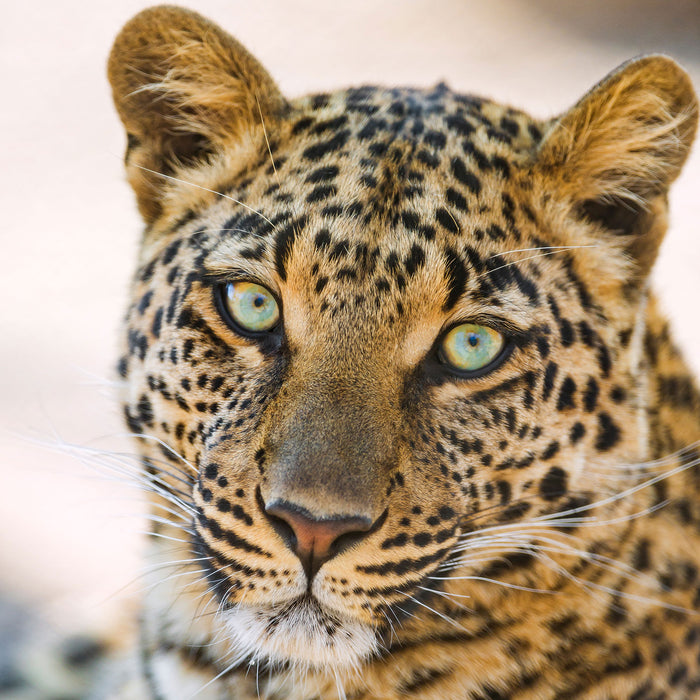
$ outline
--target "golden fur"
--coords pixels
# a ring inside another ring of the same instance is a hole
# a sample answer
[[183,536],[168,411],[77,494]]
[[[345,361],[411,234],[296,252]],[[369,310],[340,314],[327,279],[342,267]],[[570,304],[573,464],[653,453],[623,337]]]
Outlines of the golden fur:
[[[146,224],[126,325],[123,374],[125,416],[143,455],[154,521],[148,561],[156,566],[143,606],[139,647],[144,666],[122,697],[200,698],[389,699],[691,698],[700,693],[699,471],[700,399],[646,283],[666,228],[667,192],[685,160],[697,126],[697,101],[687,74],[667,56],[648,56],[622,65],[559,118],[542,122],[516,110],[438,86],[430,90],[362,88],[288,101],[253,56],[218,27],[186,10],[162,5],[140,13],[119,34],[108,63],[115,104],[129,136],[126,169]],[[508,339],[508,354],[484,373],[460,374],[447,367],[438,349],[448,329],[467,322],[495,328]],[[221,290],[235,280],[255,281],[273,293],[281,305],[283,324],[266,335],[241,332],[222,309]],[[309,530],[318,542],[332,530],[335,538],[322,557],[299,544]]]

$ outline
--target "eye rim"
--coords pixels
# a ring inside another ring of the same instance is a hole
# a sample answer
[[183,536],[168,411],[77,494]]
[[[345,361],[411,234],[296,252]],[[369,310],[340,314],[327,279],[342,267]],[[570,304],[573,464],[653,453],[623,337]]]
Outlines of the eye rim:
[[[474,320],[462,320],[452,324],[442,332],[436,341],[434,353],[437,361],[447,372],[464,379],[477,379],[495,371],[510,357],[515,347],[515,343],[512,337],[501,329],[495,324],[485,323]],[[503,345],[495,357],[484,366],[474,370],[465,370],[455,366],[447,360],[442,350],[444,341],[453,330],[464,325],[469,325],[487,328],[498,333],[503,338]]]
[[[283,313],[283,308],[280,298],[265,284],[256,279],[248,278],[238,278],[233,280],[221,281],[214,286],[214,297],[215,305],[220,315],[229,328],[242,337],[253,339],[264,339],[275,335],[279,335],[282,325]],[[233,285],[238,283],[248,283],[264,288],[271,296],[277,305],[278,311],[278,319],[274,326],[268,329],[258,331],[246,329],[235,320],[228,307],[226,299],[228,285]]]

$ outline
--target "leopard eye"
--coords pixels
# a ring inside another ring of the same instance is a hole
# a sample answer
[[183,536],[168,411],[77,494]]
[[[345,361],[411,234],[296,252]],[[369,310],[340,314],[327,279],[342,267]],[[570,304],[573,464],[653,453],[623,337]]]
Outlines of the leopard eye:
[[466,323],[453,327],[444,337],[439,349],[440,358],[444,363],[459,371],[468,373],[477,371],[487,367],[500,356],[505,344],[505,339],[499,332],[489,327],[470,323]]
[[271,330],[277,325],[280,317],[279,306],[271,292],[263,286],[251,282],[239,281],[226,283],[222,291],[222,300],[226,310],[236,326],[245,331],[253,333],[259,333]]

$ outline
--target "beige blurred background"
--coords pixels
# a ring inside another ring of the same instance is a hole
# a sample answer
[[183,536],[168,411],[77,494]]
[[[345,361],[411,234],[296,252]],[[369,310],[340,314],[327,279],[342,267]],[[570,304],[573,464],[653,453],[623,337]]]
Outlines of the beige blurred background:
[[[64,454],[66,442],[129,452],[130,446],[119,438],[122,428],[112,385],[119,324],[141,224],[122,172],[123,135],[112,107],[103,67],[113,38],[127,18],[150,3],[133,0],[87,3],[76,0],[3,1],[0,25],[0,252],[0,589],[28,602],[38,601],[57,622],[104,617],[118,604],[128,587],[139,589],[139,494],[94,466]],[[288,95],[362,82],[429,85],[445,78],[454,88],[497,98],[546,117],[564,109],[617,64],[641,52],[662,51],[680,60],[700,87],[700,2],[696,0],[490,0],[368,0],[325,2],[315,0],[192,0],[188,5],[220,23],[256,53]],[[697,147],[672,195],[672,229],[655,273],[655,281],[687,355],[700,370],[700,326],[698,319],[700,252],[700,151]]]

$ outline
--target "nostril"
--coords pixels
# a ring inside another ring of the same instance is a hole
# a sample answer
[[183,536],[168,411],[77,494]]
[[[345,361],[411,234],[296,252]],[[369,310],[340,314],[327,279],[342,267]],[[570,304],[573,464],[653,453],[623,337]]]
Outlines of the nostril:
[[381,528],[387,517],[388,513],[388,508],[380,516],[368,529],[360,531],[351,531],[340,535],[331,543],[331,557],[336,556],[359,542]]
[[267,518],[273,528],[290,550],[295,551],[297,544],[297,538],[293,529],[287,521],[283,518],[279,517],[269,510],[262,497],[259,487],[256,490],[256,499],[260,510]]
[[301,506],[282,499],[277,499],[265,505],[263,510],[273,526],[285,543],[299,558],[310,581],[325,562],[364,538],[373,528],[373,523],[370,517],[362,515],[336,515],[329,517],[318,518]]

